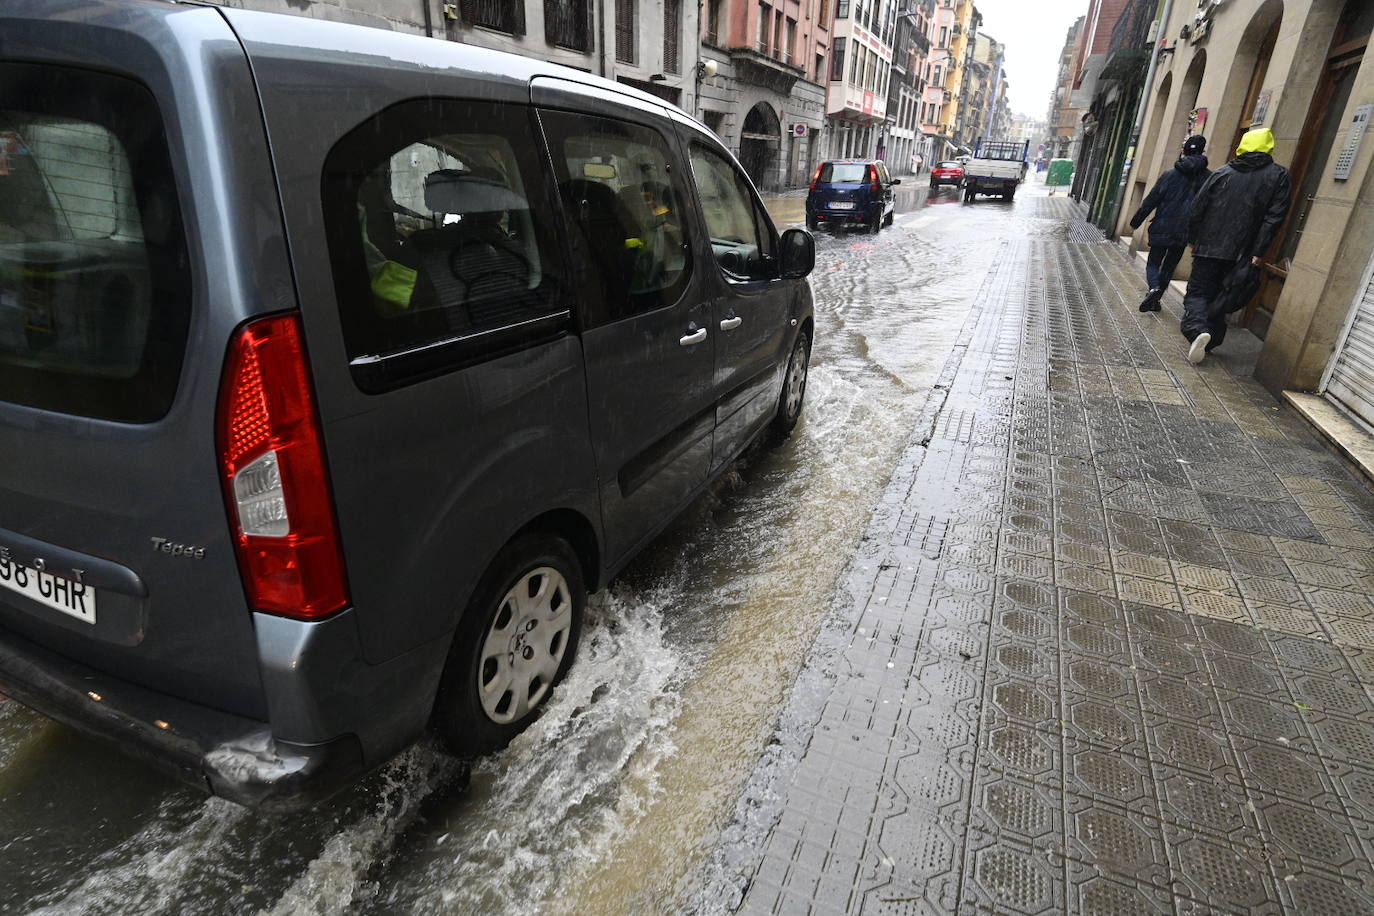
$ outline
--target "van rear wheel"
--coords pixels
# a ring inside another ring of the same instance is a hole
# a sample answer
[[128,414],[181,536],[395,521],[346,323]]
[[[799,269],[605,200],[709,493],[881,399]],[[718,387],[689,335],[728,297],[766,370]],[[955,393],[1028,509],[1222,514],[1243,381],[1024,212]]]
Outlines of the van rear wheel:
[[531,723],[573,661],[579,639],[586,598],[580,562],[568,542],[550,535],[532,534],[517,538],[500,551],[482,578],[457,628],[435,703],[433,724],[453,754],[466,759],[499,750]]

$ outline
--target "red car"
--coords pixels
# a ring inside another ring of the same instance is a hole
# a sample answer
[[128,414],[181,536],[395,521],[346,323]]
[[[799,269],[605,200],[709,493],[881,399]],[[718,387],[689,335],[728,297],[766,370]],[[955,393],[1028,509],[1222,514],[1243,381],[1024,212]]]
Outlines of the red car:
[[930,173],[930,191],[936,191],[940,185],[948,184],[958,187],[962,184],[964,176],[963,164],[956,160],[936,162]]

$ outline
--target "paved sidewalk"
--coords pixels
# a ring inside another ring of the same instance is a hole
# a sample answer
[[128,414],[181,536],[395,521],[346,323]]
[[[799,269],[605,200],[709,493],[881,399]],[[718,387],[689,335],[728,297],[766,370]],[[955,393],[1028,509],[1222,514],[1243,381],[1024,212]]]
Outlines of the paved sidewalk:
[[[1238,333],[1200,367],[1187,364],[1172,293],[1159,316],[1135,311],[1144,290],[1138,265],[1119,248],[1072,229],[1057,239],[1009,243],[980,293],[964,344],[877,513],[848,586],[854,607],[840,623],[843,639],[804,688],[820,720],[794,767],[782,770],[782,812],[755,862],[735,862],[749,880],[736,904],[749,913],[1013,913],[1374,912],[1374,496],[1247,374],[1254,339]],[[1072,216],[1067,200],[1018,201],[1018,216]]]

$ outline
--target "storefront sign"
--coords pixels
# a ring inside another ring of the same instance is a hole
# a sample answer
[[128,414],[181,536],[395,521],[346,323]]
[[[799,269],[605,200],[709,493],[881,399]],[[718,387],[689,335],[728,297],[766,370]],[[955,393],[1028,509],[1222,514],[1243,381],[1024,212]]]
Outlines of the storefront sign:
[[1208,109],[1204,107],[1192,110],[1189,114],[1187,135],[1203,134],[1207,120],[1208,113]]

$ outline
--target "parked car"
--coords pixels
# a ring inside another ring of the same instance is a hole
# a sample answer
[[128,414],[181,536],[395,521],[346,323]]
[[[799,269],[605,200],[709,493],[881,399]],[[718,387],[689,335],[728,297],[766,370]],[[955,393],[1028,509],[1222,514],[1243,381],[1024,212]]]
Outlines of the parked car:
[[814,323],[808,275],[815,244],[800,228],[779,235],[745,173],[709,129],[657,97],[533,59],[384,31],[238,9],[121,0],[68,0],[56,17],[48,0],[8,0],[0,51],[0,691],[192,784],[238,802],[285,809],[312,802],[386,761],[432,725],[461,756],[493,751],[530,723],[575,658],[585,601],[754,441],[787,436],[802,412]]
[[938,161],[930,172],[930,191],[936,191],[941,185],[951,185],[958,187],[962,185],[964,174],[963,163],[956,160]]
[[892,178],[883,160],[835,160],[820,163],[813,175],[805,207],[807,227],[814,231],[822,225],[860,225],[875,233],[893,221],[895,210],[893,186],[901,183],[900,179]]

